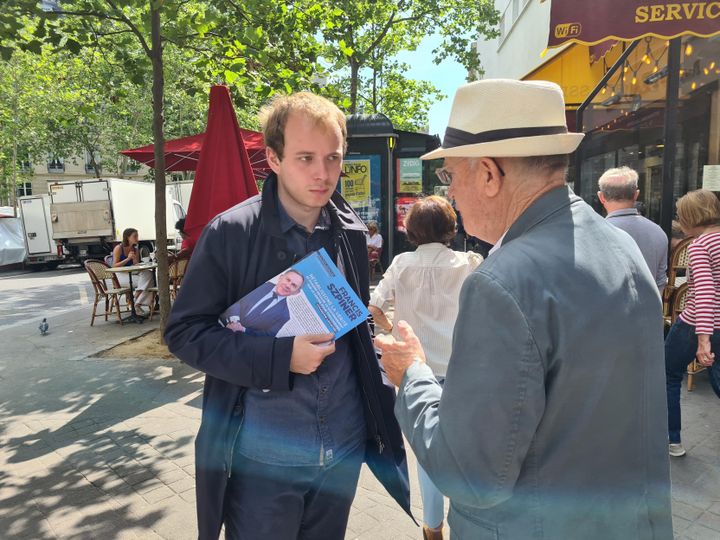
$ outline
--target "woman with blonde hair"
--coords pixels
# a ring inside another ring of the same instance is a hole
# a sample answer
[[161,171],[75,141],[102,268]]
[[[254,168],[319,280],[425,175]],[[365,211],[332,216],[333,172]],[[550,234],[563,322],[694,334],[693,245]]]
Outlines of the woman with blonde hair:
[[686,452],[681,442],[680,390],[683,376],[689,364],[695,359],[708,369],[713,390],[720,398],[720,365],[715,360],[715,354],[720,352],[720,202],[713,192],[705,190],[697,190],[686,194],[677,201],[678,220],[685,235],[697,237],[688,248],[688,291],[684,310],[671,328],[665,340],[665,352],[669,440],[669,454],[674,457],[684,456]]
[[[394,320],[405,320],[412,326],[425,350],[428,364],[441,384],[444,380],[451,351],[452,334],[459,307],[459,297],[460,289],[466,277],[476,269],[483,259],[478,254],[453,251],[447,246],[455,237],[457,226],[456,213],[448,201],[439,196],[431,196],[420,200],[411,207],[405,219],[405,226],[409,241],[417,247],[416,251],[400,254],[395,258],[371,296],[369,309],[377,325],[387,331],[393,331],[393,326],[384,313],[390,304],[394,303]],[[430,540],[443,539],[444,497],[418,464],[418,474],[423,504],[424,538]]]

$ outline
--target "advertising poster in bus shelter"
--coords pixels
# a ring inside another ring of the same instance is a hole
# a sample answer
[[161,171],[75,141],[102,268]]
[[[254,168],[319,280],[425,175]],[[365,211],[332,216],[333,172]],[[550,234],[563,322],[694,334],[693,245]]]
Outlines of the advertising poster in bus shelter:
[[422,161],[418,158],[399,158],[397,161],[397,189],[398,193],[406,193],[419,194],[423,192],[422,173]]
[[381,211],[381,170],[380,155],[358,155],[344,161],[339,186],[339,190],[342,195],[365,222],[374,221],[382,228]]
[[405,225],[405,218],[410,209],[419,199],[419,197],[404,196],[406,197],[398,197],[396,200],[396,229],[400,232],[406,232]]

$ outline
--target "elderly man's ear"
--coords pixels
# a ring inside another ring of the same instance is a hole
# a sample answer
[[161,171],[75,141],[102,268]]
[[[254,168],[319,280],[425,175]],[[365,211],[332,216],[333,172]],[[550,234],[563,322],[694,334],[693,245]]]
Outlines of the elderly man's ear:
[[478,179],[481,183],[482,188],[486,197],[494,197],[499,193],[504,181],[503,174],[495,159],[482,157],[476,161],[476,171],[478,174]]

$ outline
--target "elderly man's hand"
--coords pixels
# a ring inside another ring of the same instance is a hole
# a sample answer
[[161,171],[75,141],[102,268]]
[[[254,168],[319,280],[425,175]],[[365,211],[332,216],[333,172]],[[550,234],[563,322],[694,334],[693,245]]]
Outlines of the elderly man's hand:
[[382,335],[375,338],[375,345],[381,350],[382,354],[381,362],[390,381],[396,386],[400,386],[405,373],[409,367],[417,360],[425,363],[425,355],[422,347],[417,337],[410,326],[406,321],[401,321],[396,325],[401,339],[397,341],[394,337],[387,335]]

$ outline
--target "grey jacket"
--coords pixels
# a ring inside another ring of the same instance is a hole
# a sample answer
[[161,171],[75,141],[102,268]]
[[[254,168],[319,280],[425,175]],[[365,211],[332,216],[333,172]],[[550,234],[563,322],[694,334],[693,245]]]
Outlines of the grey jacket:
[[475,540],[570,539],[672,539],[662,315],[659,292],[637,246],[629,236],[610,225],[564,186],[540,197],[511,227],[499,248],[464,283],[444,390],[436,383],[429,368],[417,362],[409,368],[401,387],[394,412],[419,461],[451,503],[450,524],[454,538]]

